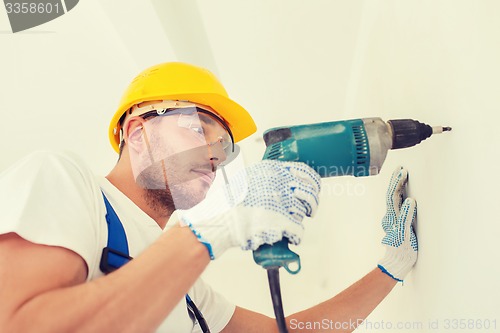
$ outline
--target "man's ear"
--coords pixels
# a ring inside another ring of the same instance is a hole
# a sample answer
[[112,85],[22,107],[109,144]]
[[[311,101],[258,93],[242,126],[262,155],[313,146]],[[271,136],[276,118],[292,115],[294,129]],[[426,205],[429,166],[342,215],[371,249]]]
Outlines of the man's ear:
[[139,117],[133,117],[125,124],[124,131],[124,139],[129,148],[134,150],[138,152],[142,150],[144,146],[143,127],[143,119]]

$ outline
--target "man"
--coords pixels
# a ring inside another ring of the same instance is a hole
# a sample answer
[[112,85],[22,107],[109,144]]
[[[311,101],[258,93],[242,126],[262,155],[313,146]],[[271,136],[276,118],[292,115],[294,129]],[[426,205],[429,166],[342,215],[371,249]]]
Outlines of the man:
[[[299,244],[302,233],[302,220],[316,211],[320,186],[319,176],[305,164],[273,161],[259,162],[238,173],[212,195],[206,195],[213,184],[216,170],[234,157],[234,144],[255,132],[255,124],[247,112],[228,97],[223,87],[211,73],[195,66],[181,63],[165,63],[145,70],[130,84],[111,123],[110,130],[111,144],[120,154],[118,162],[106,178],[96,177],[75,157],[52,153],[34,153],[0,175],[0,332],[202,332],[203,321],[197,312],[200,310],[212,332],[277,332],[274,319],[233,305],[205,285],[198,277],[211,260],[220,257],[227,248],[257,249],[261,244],[271,244],[286,236],[291,243]],[[416,261],[416,238],[411,225],[416,213],[416,203],[411,199],[401,200],[408,172],[399,167],[393,175],[388,193],[388,211],[383,221],[387,253],[377,268],[341,294],[312,308],[287,317],[291,331],[300,331],[295,324],[329,319],[345,331],[352,331],[359,320],[365,318],[409,271]],[[125,231],[128,253],[133,259],[115,271],[107,270],[103,248],[109,246],[111,231],[106,222],[113,210]],[[180,210],[180,223],[163,231],[174,210]]]

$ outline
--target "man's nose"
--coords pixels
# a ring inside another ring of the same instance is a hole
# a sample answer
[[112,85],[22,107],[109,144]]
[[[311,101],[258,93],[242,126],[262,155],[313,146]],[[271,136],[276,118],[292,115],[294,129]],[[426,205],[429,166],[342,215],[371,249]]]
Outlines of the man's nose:
[[222,144],[222,140],[218,139],[217,140],[213,142],[208,144],[208,157],[213,171],[215,171],[219,165],[225,161],[227,157]]

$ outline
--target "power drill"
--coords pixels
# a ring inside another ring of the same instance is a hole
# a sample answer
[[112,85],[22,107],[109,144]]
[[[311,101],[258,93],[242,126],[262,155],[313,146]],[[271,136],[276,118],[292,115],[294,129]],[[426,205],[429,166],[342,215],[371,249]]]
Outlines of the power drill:
[[[358,119],[274,128],[267,130],[264,134],[266,149],[263,159],[303,162],[315,169],[322,178],[335,176],[352,175],[358,177],[378,174],[385,160],[388,150],[405,148],[414,146],[434,134],[450,131],[451,127],[437,126],[433,127],[415,120],[407,119],[390,120],[386,122],[379,118],[363,118]],[[299,256],[289,249],[287,238],[272,245],[263,245],[253,252],[254,261],[267,270],[275,314],[280,332],[287,332],[281,302],[281,297],[279,285],[279,268],[283,267],[290,273],[295,274],[299,272],[301,268]],[[290,264],[298,265],[294,269]]]

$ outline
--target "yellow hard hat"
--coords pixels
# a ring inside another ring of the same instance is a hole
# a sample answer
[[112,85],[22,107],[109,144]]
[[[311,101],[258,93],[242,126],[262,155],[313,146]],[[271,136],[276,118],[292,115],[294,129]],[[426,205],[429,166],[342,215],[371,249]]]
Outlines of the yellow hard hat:
[[256,132],[256,125],[249,113],[241,106],[229,98],[227,92],[215,76],[206,69],[180,62],[169,62],[160,64],[149,68],[140,73],[129,85],[122,98],[119,106],[111,121],[109,128],[109,138],[112,146],[118,153],[120,140],[120,126],[119,121],[123,114],[133,106],[142,102],[158,100],[182,100],[209,106],[221,117],[226,121],[233,135],[235,143]]

